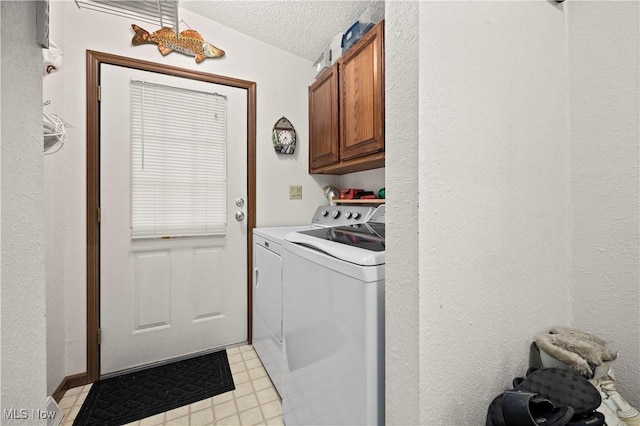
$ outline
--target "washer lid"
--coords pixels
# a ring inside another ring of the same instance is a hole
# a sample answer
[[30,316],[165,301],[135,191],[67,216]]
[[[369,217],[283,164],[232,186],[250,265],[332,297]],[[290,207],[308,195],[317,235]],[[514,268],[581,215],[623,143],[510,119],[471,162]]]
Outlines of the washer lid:
[[381,265],[385,264],[385,225],[381,223],[365,223],[352,225],[328,228],[321,228],[291,233],[286,236],[285,240],[323,252],[333,257],[359,265],[368,266]]

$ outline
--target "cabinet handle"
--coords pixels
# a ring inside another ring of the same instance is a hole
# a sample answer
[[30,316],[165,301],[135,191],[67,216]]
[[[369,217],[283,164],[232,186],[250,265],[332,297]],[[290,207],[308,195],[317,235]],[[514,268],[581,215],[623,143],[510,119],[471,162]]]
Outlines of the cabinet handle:
[[259,283],[258,279],[259,275],[259,271],[258,268],[254,268],[255,282],[255,288],[257,289],[259,287]]

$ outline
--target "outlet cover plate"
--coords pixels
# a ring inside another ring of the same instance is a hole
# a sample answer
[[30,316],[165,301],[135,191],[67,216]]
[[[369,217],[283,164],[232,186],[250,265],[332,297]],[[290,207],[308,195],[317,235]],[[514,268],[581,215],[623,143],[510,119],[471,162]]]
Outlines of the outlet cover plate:
[[302,199],[302,186],[300,185],[290,185],[289,190],[289,199]]

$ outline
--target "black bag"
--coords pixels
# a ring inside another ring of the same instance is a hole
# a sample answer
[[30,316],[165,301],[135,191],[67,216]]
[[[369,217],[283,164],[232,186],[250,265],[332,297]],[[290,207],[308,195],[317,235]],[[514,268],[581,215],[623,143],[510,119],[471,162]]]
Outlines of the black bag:
[[594,411],[601,405],[601,397],[596,388],[586,379],[574,370],[559,368],[536,369],[532,368],[527,373],[526,378],[516,378],[513,382],[514,390],[508,390],[494,399],[489,406],[486,421],[486,426],[562,426],[566,425],[577,426],[595,426],[604,425],[604,416]]

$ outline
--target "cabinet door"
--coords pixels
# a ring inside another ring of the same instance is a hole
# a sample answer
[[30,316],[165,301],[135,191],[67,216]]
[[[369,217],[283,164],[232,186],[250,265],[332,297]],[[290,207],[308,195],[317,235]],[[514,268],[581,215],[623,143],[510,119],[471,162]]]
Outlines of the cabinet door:
[[384,21],[371,30],[339,60],[340,70],[340,112],[341,146],[340,157],[343,161],[384,150],[384,88],[383,41]]
[[309,88],[309,167],[311,173],[316,168],[339,162],[338,103],[338,82],[337,65],[334,65],[317,79]]

